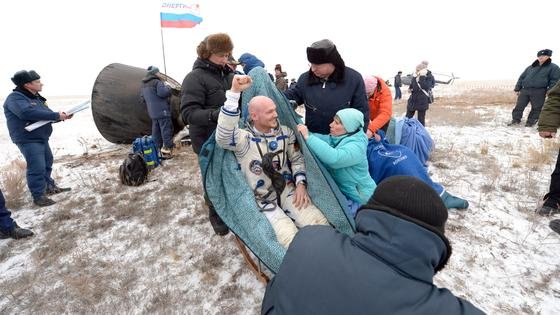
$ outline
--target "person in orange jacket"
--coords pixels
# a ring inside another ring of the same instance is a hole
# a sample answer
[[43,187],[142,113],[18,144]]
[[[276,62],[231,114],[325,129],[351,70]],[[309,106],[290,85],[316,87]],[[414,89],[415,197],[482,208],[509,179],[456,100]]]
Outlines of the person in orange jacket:
[[376,132],[380,129],[386,131],[388,127],[392,114],[392,95],[389,88],[382,78],[371,75],[363,76],[370,112],[370,120],[366,134],[370,138],[374,136],[379,140]]

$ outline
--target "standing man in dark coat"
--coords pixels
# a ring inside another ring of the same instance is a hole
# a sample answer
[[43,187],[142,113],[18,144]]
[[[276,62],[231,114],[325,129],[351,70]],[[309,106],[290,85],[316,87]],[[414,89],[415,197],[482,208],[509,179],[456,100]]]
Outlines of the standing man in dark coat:
[[432,188],[417,178],[406,176],[395,176],[382,181],[377,187],[372,198],[358,210],[356,218],[357,233],[351,237],[326,226],[309,226],[301,229],[292,242],[275,277],[267,286],[261,310],[262,314],[424,314],[429,315],[484,314],[470,303],[453,295],[449,290],[437,287],[433,283],[434,274],[443,269],[451,254],[451,246],[444,234],[448,213],[439,196]]
[[553,87],[560,78],[560,68],[551,61],[552,50],[548,49],[542,49],[537,54],[537,59],[528,67],[524,71],[519,78],[514,89],[518,96],[516,104],[512,112],[512,121],[507,125],[510,126],[520,124],[525,109],[529,102],[531,103],[531,110],[527,119],[525,126],[530,127],[534,126],[538,121],[541,110],[544,103],[547,91]]
[[[229,36],[224,33],[216,33],[208,36],[198,45],[197,50],[198,57],[193,66],[193,70],[187,74],[183,81],[181,91],[181,113],[183,121],[188,126],[194,152],[199,154],[202,146],[210,136],[216,128],[217,122],[221,107],[226,100],[225,93],[230,87],[234,75],[232,70],[227,64],[233,49],[233,44]],[[205,202],[209,209],[209,220],[216,234],[221,235],[227,234],[229,230],[217,213],[205,194]]]
[[394,100],[398,100],[402,98],[402,94],[401,90],[402,84],[402,78],[401,80],[402,71],[398,71],[397,75],[394,78],[395,96]]
[[52,171],[53,157],[49,144],[49,139],[53,130],[51,122],[31,131],[24,129],[29,125],[41,120],[56,121],[62,121],[73,117],[63,112],[54,112],[47,106],[45,98],[38,93],[42,91],[43,85],[37,72],[22,70],[15,73],[11,80],[17,86],[7,97],[4,104],[4,111],[10,136],[13,143],[17,145],[27,164],[26,177],[28,187],[32,195],[34,204],[42,207],[52,205],[56,202],[46,196],[56,194],[70,190],[70,188],[62,188],[57,186],[51,175]]
[[141,97],[145,100],[149,115],[152,121],[152,136],[154,141],[160,150],[163,158],[172,158],[172,151],[174,147],[173,138],[173,125],[171,117],[171,108],[169,102],[169,98],[171,95],[171,87],[164,84],[158,75],[160,73],[158,68],[154,66],[148,67],[146,77],[142,79]]
[[310,132],[325,134],[330,132],[329,125],[338,111],[345,108],[356,108],[364,114],[364,132],[369,123],[369,108],[362,76],[352,68],[346,66],[333,42],[327,39],[323,39],[312,44],[307,50],[307,58],[310,63],[310,69],[299,77],[295,87],[289,89],[284,92],[287,98],[294,101],[299,105],[304,104],[306,109],[305,122]]

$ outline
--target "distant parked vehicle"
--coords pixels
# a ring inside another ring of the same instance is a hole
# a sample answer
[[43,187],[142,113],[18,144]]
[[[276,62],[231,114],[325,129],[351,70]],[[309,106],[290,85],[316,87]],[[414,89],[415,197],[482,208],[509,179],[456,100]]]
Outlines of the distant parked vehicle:
[[[436,85],[437,84],[451,84],[453,83],[455,79],[459,79],[460,78],[453,75],[455,74],[451,73],[450,75],[446,74],[432,73],[434,76]],[[410,85],[413,78],[413,74],[408,74],[404,76],[401,77],[401,81],[403,85]]]

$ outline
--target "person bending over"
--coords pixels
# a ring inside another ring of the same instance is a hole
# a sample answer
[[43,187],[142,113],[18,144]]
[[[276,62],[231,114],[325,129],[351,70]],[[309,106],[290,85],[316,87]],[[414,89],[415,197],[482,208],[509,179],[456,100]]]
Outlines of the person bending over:
[[483,312],[464,299],[457,297],[447,289],[437,287],[433,282],[434,275],[444,268],[452,253],[451,245],[445,234],[445,229],[448,213],[440,198],[431,187],[416,178],[407,176],[394,176],[381,182],[370,200],[358,210],[356,218],[356,234],[352,236],[340,233],[330,227],[310,226],[301,229],[294,239],[281,264],[278,273],[268,284],[262,304],[261,314],[412,314],[441,315],[462,314],[483,314]]
[[366,155],[368,140],[363,130],[363,126],[364,122],[363,113],[356,109],[352,108],[347,108],[338,111],[330,124],[330,135],[325,135],[314,133],[310,133],[305,125],[298,125],[298,129],[309,146],[310,150],[314,152],[320,161],[324,164],[331,175],[348,201],[348,206],[349,214],[353,217],[358,207],[366,202],[372,195],[376,185],[373,179],[369,176]]

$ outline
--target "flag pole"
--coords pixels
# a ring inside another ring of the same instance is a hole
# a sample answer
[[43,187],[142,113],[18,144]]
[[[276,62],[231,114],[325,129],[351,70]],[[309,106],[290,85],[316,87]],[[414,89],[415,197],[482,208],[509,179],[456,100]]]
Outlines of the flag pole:
[[[163,32],[163,28],[161,26],[161,22],[160,23],[160,28],[161,40],[162,48],[163,60],[164,70],[164,74],[167,75],[166,66],[165,50],[164,43]],[[160,16],[160,22],[161,20],[161,18]]]

